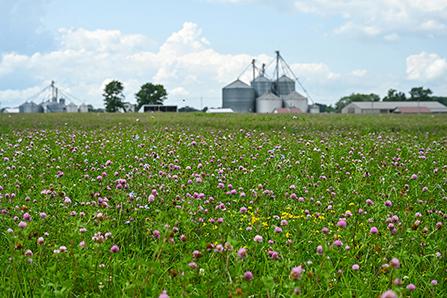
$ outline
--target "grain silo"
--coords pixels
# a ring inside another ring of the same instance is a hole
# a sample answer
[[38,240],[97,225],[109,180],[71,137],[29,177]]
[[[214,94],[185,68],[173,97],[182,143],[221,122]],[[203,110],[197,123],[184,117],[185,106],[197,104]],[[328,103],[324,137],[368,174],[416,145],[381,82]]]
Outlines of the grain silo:
[[[287,110],[299,110],[306,114],[309,111],[315,112],[315,109],[309,109],[308,101],[313,102],[312,98],[304,88],[291,68],[283,58],[277,50],[276,53],[276,64],[273,75],[268,75],[266,71],[273,64],[274,60],[266,64],[262,64],[261,68],[257,67],[255,59],[249,64],[238,77],[242,77],[251,66],[252,72],[252,76],[251,87],[239,80],[239,79],[223,88],[223,108],[230,108],[236,112],[252,112],[256,110],[257,113],[271,113],[275,110],[280,109],[283,107]],[[305,97],[296,91],[297,83],[308,97]]]
[[264,76],[263,74],[262,74],[257,77],[251,82],[251,86],[254,88],[256,96],[257,97],[261,96],[267,93],[272,91],[272,81]]
[[282,108],[282,100],[277,96],[271,92],[268,92],[263,95],[257,98],[256,101],[256,112],[259,113],[272,113],[276,109]]
[[66,112],[70,113],[74,113],[78,112],[78,107],[77,105],[73,103],[68,103],[70,104],[66,105]]
[[42,104],[43,109],[44,113],[56,113],[65,112],[65,105],[63,105],[56,101],[47,101]]
[[87,104],[83,103],[79,106],[79,112],[81,113],[85,113],[89,112],[89,106]]
[[22,113],[42,113],[43,111],[42,107],[38,105],[31,101],[32,102],[26,102],[19,106],[19,112]]
[[277,80],[276,85],[276,92],[278,96],[282,97],[290,94],[295,91],[295,81],[287,76],[285,75],[283,75]]
[[235,112],[246,113],[250,113],[254,112],[255,106],[255,90],[247,84],[238,79],[237,80],[228,85],[222,89],[223,99],[223,108],[231,108]]
[[289,94],[284,96],[283,99],[284,107],[287,108],[299,108],[303,113],[307,113],[308,109],[308,99],[299,93],[295,91],[293,91],[293,92]]

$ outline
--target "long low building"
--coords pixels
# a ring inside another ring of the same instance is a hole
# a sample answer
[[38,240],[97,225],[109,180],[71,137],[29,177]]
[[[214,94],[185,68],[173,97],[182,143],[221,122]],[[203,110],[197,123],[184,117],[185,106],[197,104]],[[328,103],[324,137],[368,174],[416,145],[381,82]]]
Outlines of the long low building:
[[377,114],[400,113],[404,114],[425,113],[447,113],[447,107],[439,102],[433,101],[398,101],[394,102],[391,101],[387,102],[352,102],[346,106],[341,110],[342,113],[355,114]]

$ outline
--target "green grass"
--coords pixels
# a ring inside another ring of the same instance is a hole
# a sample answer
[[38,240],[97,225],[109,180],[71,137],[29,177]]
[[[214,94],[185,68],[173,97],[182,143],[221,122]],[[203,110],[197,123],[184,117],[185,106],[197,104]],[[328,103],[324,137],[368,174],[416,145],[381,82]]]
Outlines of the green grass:
[[[164,289],[172,297],[289,297],[297,292],[309,297],[376,297],[390,288],[402,296],[428,297],[442,296],[447,293],[447,235],[446,228],[447,115],[401,115],[356,116],[336,115],[217,115],[180,114],[96,114],[0,115],[0,296],[117,297],[158,297]],[[300,265],[306,270],[296,281],[290,277],[291,269]],[[98,232],[112,234],[100,244],[91,238]],[[33,218],[24,229],[18,227],[26,212]],[[397,231],[391,233],[387,221],[393,214],[400,219],[393,223]],[[400,268],[384,267],[394,257],[400,259]],[[236,252],[244,246],[248,255],[242,260]],[[347,225],[344,229],[336,226],[340,218],[346,218]],[[245,271],[253,272],[254,280],[248,281],[243,278]],[[278,260],[271,259],[269,251],[279,252]],[[121,249],[116,254],[109,251],[115,243]],[[264,238],[261,244],[252,240],[257,234]],[[336,238],[344,242],[340,248],[333,245]],[[412,293],[405,288],[411,283],[417,286]],[[369,234],[372,226],[378,227],[379,234]],[[54,253],[61,246],[67,246],[67,252]],[[317,245],[323,246],[323,256],[316,253]],[[153,190],[157,192],[152,203],[148,199]],[[201,258],[192,257],[195,250],[201,251]],[[360,264],[360,271],[352,270],[352,264]],[[402,285],[393,285],[395,278],[401,279]],[[324,226],[330,229],[328,235],[321,232]],[[127,180],[118,190],[119,179]],[[36,243],[39,236],[44,238],[44,244]],[[42,211],[48,215],[44,220],[39,217]],[[387,199],[393,203],[391,207],[384,206]],[[282,227],[282,233],[275,233],[275,227]],[[187,266],[195,261],[196,270]],[[246,213],[239,213],[242,207],[248,208]],[[25,256],[27,250],[32,250],[32,256]],[[366,204],[367,199],[374,201],[373,205]],[[161,237],[153,237],[157,229]],[[430,285],[435,278],[439,285]]]

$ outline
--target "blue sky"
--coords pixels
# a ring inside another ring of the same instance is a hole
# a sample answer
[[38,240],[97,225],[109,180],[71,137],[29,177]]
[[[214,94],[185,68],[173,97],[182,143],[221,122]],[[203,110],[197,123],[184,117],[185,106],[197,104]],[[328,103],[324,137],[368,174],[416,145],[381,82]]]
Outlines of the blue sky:
[[4,0],[0,0],[0,106],[16,106],[30,97],[53,80],[76,97],[77,103],[84,102],[102,106],[102,86],[114,78],[124,82],[126,99],[134,103],[134,94],[144,82],[162,83],[167,87],[169,95],[168,103],[183,105],[183,98],[188,105],[200,107],[202,98],[203,106],[221,106],[221,88],[235,79],[253,57],[262,62],[270,62],[276,49],[280,50],[315,101],[330,104],[353,92],[376,93],[383,96],[390,87],[407,92],[414,86],[430,87],[437,95],[447,95],[447,0],[379,0],[375,1],[353,0],[250,0],[120,1]]

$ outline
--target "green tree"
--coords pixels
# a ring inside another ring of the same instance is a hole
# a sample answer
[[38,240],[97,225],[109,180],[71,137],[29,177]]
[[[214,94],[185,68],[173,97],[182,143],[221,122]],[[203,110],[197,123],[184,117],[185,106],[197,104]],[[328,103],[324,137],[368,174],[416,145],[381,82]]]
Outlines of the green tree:
[[415,87],[410,90],[410,99],[413,101],[429,101],[434,100],[431,98],[431,94],[434,93],[428,88],[426,89],[422,87]]
[[375,102],[380,101],[380,96],[374,93],[368,94],[353,93],[353,94],[341,98],[335,105],[335,111],[339,113],[346,106],[352,102],[369,101],[373,101]]
[[396,89],[389,89],[387,94],[383,99],[383,101],[406,101],[407,99],[405,93],[397,91]]
[[141,106],[146,104],[161,105],[162,105],[167,96],[167,92],[163,85],[159,84],[145,83],[135,95],[137,100],[137,110],[140,110]]
[[447,97],[439,96],[433,96],[430,98],[434,101],[436,101],[446,106],[447,106]]
[[105,86],[103,95],[104,99],[105,107],[106,112],[117,112],[119,108],[124,108],[123,100],[124,100],[123,90],[124,90],[123,84],[119,81],[115,80],[109,83]]

